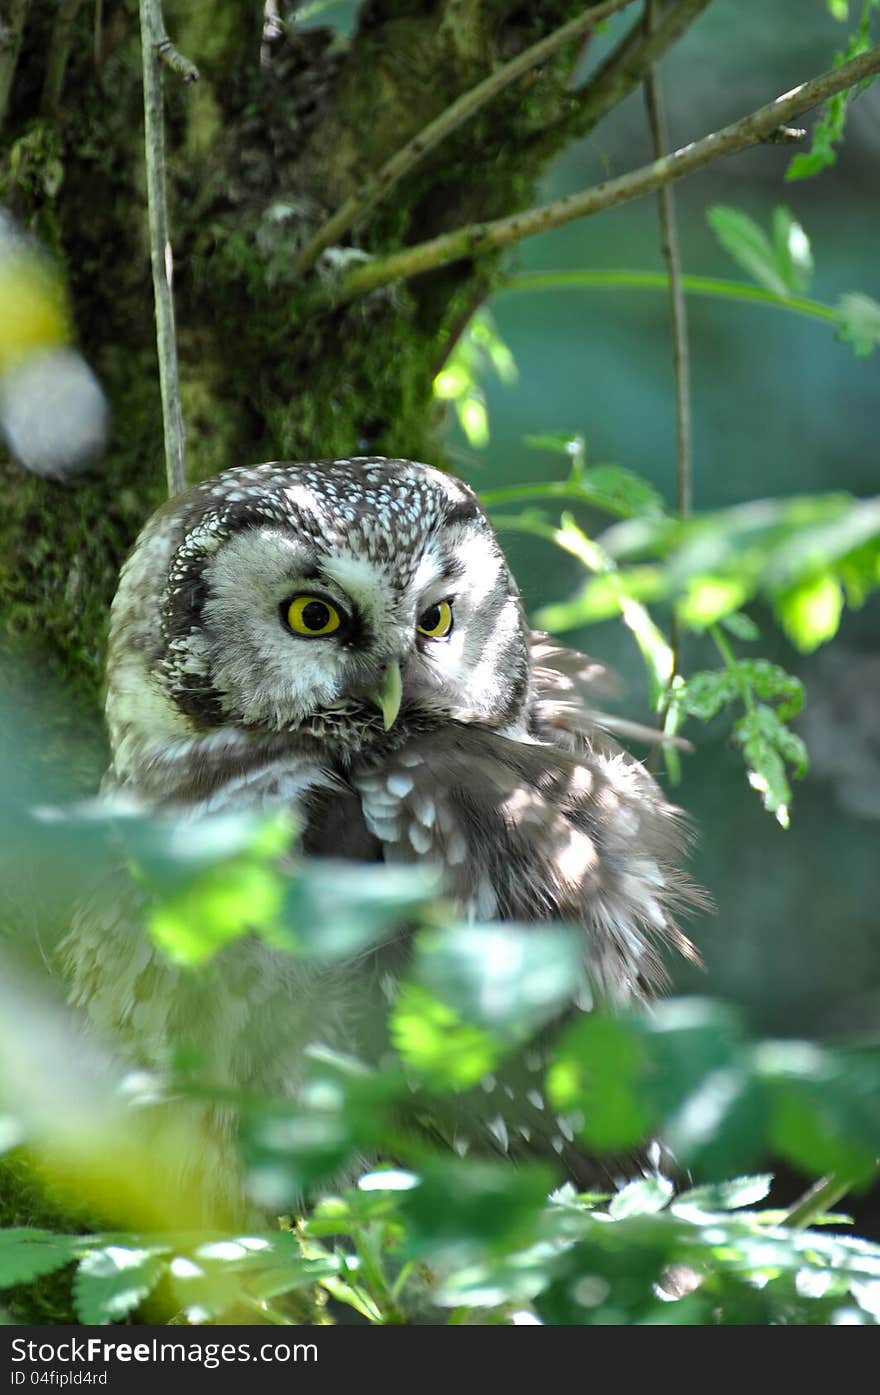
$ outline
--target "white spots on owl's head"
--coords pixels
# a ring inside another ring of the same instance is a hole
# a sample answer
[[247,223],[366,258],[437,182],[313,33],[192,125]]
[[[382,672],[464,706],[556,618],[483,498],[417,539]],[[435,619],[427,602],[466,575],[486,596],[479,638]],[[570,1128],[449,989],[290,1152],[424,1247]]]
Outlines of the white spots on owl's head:
[[[530,688],[528,652],[518,595],[489,524],[469,487],[433,467],[410,461],[357,457],[344,460],[236,468],[205,482],[164,506],[144,530],[123,575],[113,615],[108,708],[115,745],[125,736],[128,752],[180,739],[182,726],[191,740],[223,726],[254,733],[298,732],[328,744],[328,758],[384,739],[383,719],[371,700],[393,663],[401,670],[404,693],[395,738],[412,722],[487,722],[497,730],[524,730]],[[314,595],[335,607],[343,621],[331,636],[315,637],[295,633],[284,621],[292,597]],[[435,641],[417,632],[419,617],[443,601],[452,606],[453,628]],[[122,657],[138,678],[120,683]],[[170,705],[177,710],[174,723],[155,720]],[[138,700],[138,683],[151,687],[150,700]]]
[[393,589],[389,583],[389,564],[346,549],[322,557],[321,570],[323,575],[336,583],[347,597],[374,613],[383,609],[383,600],[393,595]]

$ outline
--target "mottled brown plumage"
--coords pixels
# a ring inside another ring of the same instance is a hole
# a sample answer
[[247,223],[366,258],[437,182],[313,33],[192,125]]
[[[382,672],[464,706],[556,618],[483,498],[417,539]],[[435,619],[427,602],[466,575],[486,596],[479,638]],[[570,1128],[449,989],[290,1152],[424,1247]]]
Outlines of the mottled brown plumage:
[[[302,828],[302,849],[311,856],[437,864],[447,892],[466,918],[534,923],[562,920],[580,925],[591,978],[619,1005],[642,1000],[664,983],[663,947],[693,953],[674,916],[695,894],[681,873],[682,822],[644,766],[616,745],[591,714],[599,666],[529,631],[516,587],[490,525],[471,489],[446,474],[414,462],[365,458],[299,465],[280,463],[226,472],[165,505],[147,525],[123,571],[112,614],[107,709],[114,756],[106,787],[141,809],[201,815],[224,810],[290,808]],[[407,957],[406,937],[351,965],[309,969],[253,941],[232,946],[196,985],[133,936],[130,916],[94,912],[81,918],[66,948],[76,997],[103,1026],[134,1038],[141,1055],[158,1061],[187,1012],[210,1024],[221,1083],[294,1090],[304,1042],[321,1040],[356,1051],[362,1048],[368,1005],[388,997]],[[571,1124],[549,1120],[538,1090],[541,1062],[534,1059],[531,1084],[491,1085],[484,1122],[497,1148],[515,1153],[541,1124],[558,1153],[568,1147]]]

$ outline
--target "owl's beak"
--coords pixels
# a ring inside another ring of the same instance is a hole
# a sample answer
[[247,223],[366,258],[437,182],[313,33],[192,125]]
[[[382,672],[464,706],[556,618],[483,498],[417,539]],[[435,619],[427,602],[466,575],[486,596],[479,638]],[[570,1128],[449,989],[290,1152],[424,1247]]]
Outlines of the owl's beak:
[[383,714],[384,726],[386,731],[392,727],[400,711],[402,695],[402,679],[399,664],[393,661],[388,666],[384,674],[381,686],[378,690],[368,694],[370,700],[376,704]]

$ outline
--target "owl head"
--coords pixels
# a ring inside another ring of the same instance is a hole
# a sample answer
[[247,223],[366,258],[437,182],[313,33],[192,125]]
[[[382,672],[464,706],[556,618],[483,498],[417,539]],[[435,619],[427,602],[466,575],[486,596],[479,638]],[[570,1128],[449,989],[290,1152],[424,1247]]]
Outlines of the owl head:
[[111,620],[107,704],[116,782],[138,781],[147,767],[172,755],[223,744],[298,739],[326,744],[336,757],[403,740],[409,732],[447,720],[484,723],[506,734],[523,734],[529,693],[528,634],[517,590],[488,520],[469,487],[439,470],[409,461],[365,457],[303,464],[275,463],[229,470],[171,500],[146,524],[122,572]]

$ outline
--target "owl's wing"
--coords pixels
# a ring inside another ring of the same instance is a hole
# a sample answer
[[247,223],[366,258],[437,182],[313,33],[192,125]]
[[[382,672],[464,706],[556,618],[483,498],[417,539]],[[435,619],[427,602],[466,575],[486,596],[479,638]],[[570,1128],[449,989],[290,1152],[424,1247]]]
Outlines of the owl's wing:
[[[388,859],[432,859],[444,867],[450,890],[478,919],[506,919],[535,924],[558,919],[583,926],[585,955],[592,981],[619,1004],[647,997],[665,981],[661,949],[671,945],[692,959],[696,954],[676,923],[676,911],[701,899],[678,870],[684,836],[679,811],[670,806],[645,768],[608,742],[596,747],[578,734],[576,751],[509,740],[483,727],[453,724],[413,740],[381,764],[354,776],[366,821]],[[604,1188],[646,1166],[643,1159],[592,1157],[579,1140],[580,1116],[557,1113],[544,1091],[548,1047],[559,1024],[589,1004],[580,1000],[525,1048],[509,1056],[473,1090],[451,1098],[447,1117],[434,1099],[426,1113],[428,1125],[460,1153],[488,1148],[513,1157],[539,1156],[558,1162],[560,1173],[582,1188]]]
[[678,869],[685,837],[679,812],[671,806],[644,767],[624,752],[581,743],[581,750],[565,750],[554,744],[511,740],[483,727],[455,724],[421,735],[373,768],[366,767],[353,775],[368,828],[382,844],[385,858],[436,860],[444,869],[451,894],[477,918],[536,922],[556,920],[583,925],[591,975],[617,1003],[646,996],[666,981],[660,948],[668,944],[692,959],[697,955],[676,922],[676,911],[702,899]]
[[692,750],[690,743],[683,738],[605,711],[596,702],[617,692],[617,684],[610,670],[597,661],[577,651],[559,645],[543,632],[532,632],[530,637],[533,669],[533,716],[539,730],[546,738],[573,750],[581,748],[585,740],[594,743],[605,733],[649,745],[671,745],[686,751]]

